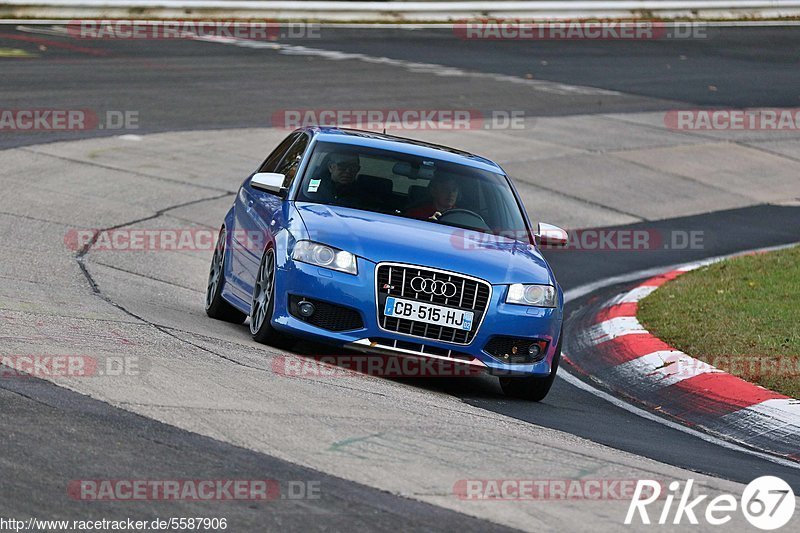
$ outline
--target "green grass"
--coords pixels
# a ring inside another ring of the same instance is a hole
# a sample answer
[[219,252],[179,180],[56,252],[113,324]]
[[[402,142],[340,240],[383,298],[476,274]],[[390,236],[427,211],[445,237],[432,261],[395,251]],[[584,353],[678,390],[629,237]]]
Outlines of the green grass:
[[800,246],[789,249],[731,259],[689,272],[666,284],[639,303],[638,319],[649,331],[677,349],[745,379],[795,398],[800,398]]

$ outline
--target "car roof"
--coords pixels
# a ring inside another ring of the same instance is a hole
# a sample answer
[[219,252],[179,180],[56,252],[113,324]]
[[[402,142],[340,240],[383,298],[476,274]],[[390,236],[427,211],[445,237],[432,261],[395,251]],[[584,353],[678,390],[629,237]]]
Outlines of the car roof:
[[335,127],[311,127],[302,129],[312,134],[317,141],[331,142],[382,149],[401,153],[453,162],[498,173],[505,174],[501,168],[494,162],[486,158],[461,150],[427,142],[377,132]]

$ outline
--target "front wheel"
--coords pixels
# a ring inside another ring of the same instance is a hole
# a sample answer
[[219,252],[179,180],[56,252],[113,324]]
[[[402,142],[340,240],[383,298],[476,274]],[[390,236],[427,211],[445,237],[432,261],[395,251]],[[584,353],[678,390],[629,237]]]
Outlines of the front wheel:
[[256,278],[250,316],[250,331],[254,340],[260,343],[267,344],[280,348],[288,349],[293,346],[295,339],[274,329],[271,324],[275,302],[275,278],[276,272],[274,248],[268,248],[262,258]]
[[501,387],[505,395],[516,398],[532,401],[542,401],[547,395],[555,379],[560,359],[563,331],[559,334],[559,340],[554,354],[550,373],[545,377],[530,376],[526,377],[500,377],[500,383]]
[[264,252],[256,277],[250,316],[250,331],[255,341],[262,343],[268,343],[276,334],[271,322],[274,306],[275,256],[273,247]]

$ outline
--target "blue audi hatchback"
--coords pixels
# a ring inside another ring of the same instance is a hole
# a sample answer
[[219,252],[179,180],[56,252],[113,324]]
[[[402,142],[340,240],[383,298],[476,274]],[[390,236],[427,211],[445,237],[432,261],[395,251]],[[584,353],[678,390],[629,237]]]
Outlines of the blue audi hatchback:
[[211,317],[241,324],[249,319],[250,331],[256,341],[280,345],[291,339],[304,338],[372,354],[418,357],[458,362],[497,376],[506,395],[538,401],[546,396],[555,377],[560,357],[564,295],[539,247],[566,245],[566,232],[554,226],[539,224],[535,232],[511,180],[495,162],[463,151],[389,135],[346,129],[313,127],[292,132],[243,183],[221,227],[208,279],[206,312]]

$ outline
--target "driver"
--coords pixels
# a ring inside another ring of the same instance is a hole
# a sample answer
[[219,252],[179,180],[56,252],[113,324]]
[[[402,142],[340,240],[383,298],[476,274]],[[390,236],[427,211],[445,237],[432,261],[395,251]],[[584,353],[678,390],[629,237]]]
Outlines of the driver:
[[359,157],[356,152],[336,152],[329,154],[319,175],[309,183],[308,192],[313,194],[316,201],[349,207],[358,207],[364,200],[365,193],[358,187],[356,179],[360,169]]
[[405,214],[406,216],[423,220],[436,220],[445,212],[455,208],[460,192],[457,179],[451,175],[446,175],[438,174],[431,182],[428,189],[430,200],[423,205],[407,210]]

